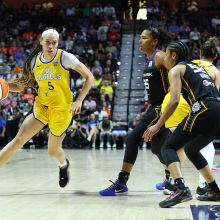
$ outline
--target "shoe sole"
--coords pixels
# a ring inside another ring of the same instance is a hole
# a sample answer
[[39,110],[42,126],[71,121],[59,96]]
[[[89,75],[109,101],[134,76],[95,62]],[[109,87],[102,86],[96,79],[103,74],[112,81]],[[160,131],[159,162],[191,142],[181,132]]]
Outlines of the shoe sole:
[[129,191],[128,191],[121,193],[117,193],[109,195],[103,195],[99,193],[101,196],[124,196],[129,194]]
[[158,205],[162,208],[165,208],[176,205],[180,203],[186,202],[192,200],[192,196],[190,197],[188,197],[183,199],[179,202],[169,202],[171,203],[164,205],[160,205],[160,204]]

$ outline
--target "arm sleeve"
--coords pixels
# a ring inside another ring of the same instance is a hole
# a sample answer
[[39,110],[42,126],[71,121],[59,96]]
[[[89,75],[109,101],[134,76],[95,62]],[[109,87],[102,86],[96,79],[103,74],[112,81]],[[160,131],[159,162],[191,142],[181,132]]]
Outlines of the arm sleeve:
[[69,53],[65,51],[64,50],[61,58],[61,62],[64,68],[67,69],[75,69],[75,67],[79,64],[79,60],[72,54]]

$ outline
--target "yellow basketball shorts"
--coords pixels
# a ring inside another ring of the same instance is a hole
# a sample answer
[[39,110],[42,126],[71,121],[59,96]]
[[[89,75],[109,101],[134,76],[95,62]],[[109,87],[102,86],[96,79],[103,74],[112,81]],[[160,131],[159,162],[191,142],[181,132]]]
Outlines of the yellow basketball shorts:
[[[165,127],[172,129],[175,129],[183,120],[189,113],[190,109],[190,107],[183,97],[181,95],[180,98],[179,104],[175,111],[172,115],[165,123]],[[162,113],[163,113],[166,106],[170,99],[170,93],[168,93],[165,97],[163,101],[161,109]]]
[[70,113],[70,109],[71,105],[70,106],[66,108],[54,107],[48,107],[43,105],[38,101],[36,100],[34,103],[33,110],[33,114],[35,119],[36,119],[45,125],[48,124],[51,132],[54,136],[56,136],[60,137],[67,129],[71,121],[72,117],[72,113]]

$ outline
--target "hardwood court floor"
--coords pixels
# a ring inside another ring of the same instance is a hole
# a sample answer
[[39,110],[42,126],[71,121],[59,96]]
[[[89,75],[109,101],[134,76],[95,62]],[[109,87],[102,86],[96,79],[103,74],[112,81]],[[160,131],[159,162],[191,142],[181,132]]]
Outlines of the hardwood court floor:
[[[67,188],[61,189],[58,184],[58,163],[47,155],[47,150],[30,150],[20,149],[13,157],[9,163],[0,170],[0,220],[84,220],[113,220],[124,219],[128,220],[145,219],[153,220],[176,219],[193,219],[192,214],[190,209],[190,205],[220,205],[220,203],[214,202],[198,202],[195,198],[189,202],[180,204],[172,208],[161,209],[157,204],[166,197],[162,192],[155,189],[155,184],[164,178],[164,172],[157,158],[152,154],[150,150],[140,150],[138,157],[130,178],[128,185],[130,192],[129,196],[101,197],[98,192],[111,185],[108,179],[115,180],[120,170],[124,153],[124,150],[65,150],[66,154],[70,161],[71,165],[71,180]],[[192,168],[192,164],[187,160],[184,165],[183,171],[187,185],[191,188],[193,196],[198,185],[198,174],[195,168]],[[214,175],[220,184],[220,171],[214,171]],[[214,164],[220,164],[220,157],[216,155]]]

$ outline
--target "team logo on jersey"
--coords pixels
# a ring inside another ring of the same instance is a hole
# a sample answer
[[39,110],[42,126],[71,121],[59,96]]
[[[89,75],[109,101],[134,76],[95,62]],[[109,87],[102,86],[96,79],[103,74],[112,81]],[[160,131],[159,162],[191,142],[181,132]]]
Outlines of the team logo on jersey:
[[210,85],[214,87],[215,87],[215,84],[206,80],[203,80],[203,85],[205,86],[209,86]]
[[58,65],[58,62],[55,62],[53,63],[55,67],[56,66]]
[[150,61],[148,65],[148,67],[151,67],[152,65],[152,61]]
[[191,109],[193,113],[198,112],[201,108],[201,106],[199,102],[195,102],[192,107],[192,109]]
[[46,91],[45,95],[48,97],[49,95]]

